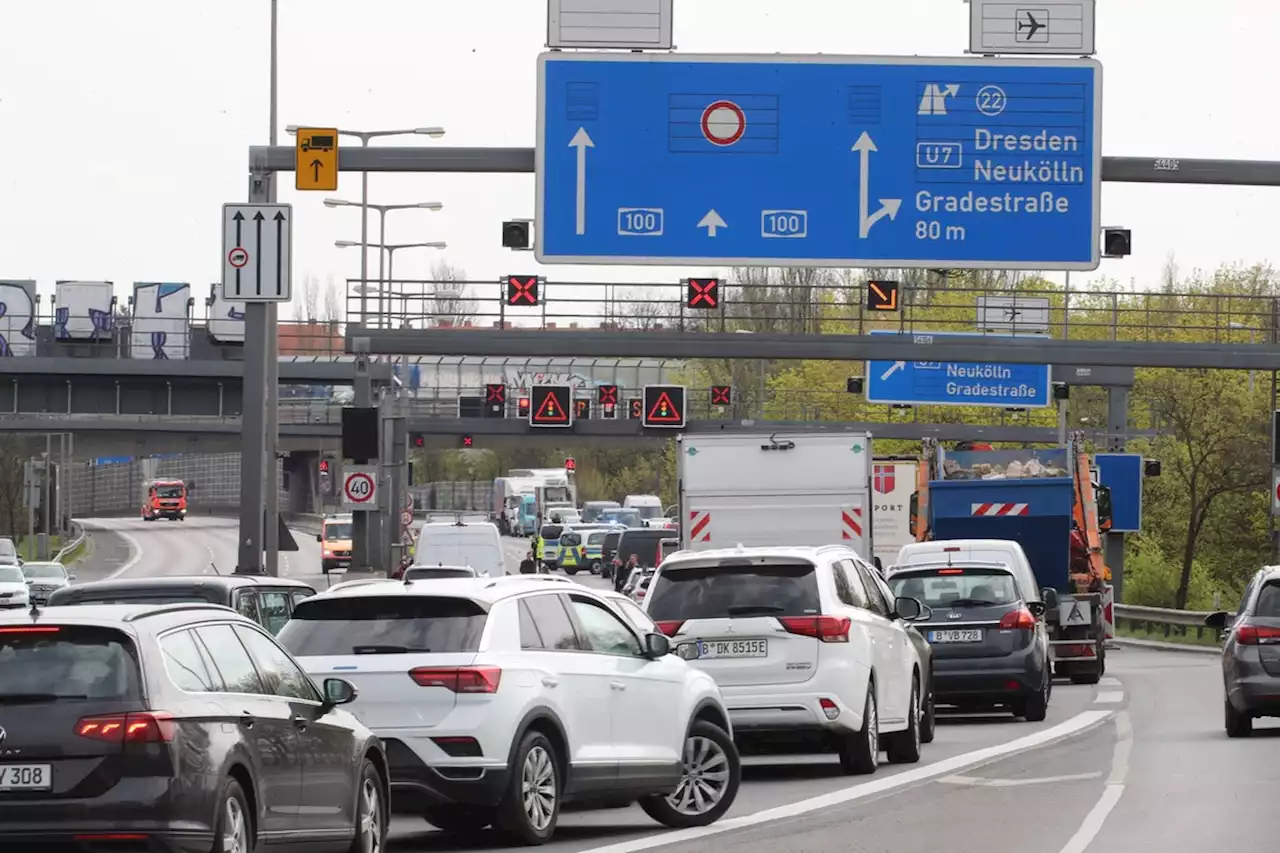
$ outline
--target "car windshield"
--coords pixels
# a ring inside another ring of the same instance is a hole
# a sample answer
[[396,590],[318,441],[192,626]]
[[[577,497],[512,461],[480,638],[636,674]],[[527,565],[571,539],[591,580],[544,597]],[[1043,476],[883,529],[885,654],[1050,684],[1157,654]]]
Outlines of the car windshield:
[[629,508],[636,512],[642,519],[652,519],[662,517],[662,507],[655,505],[642,506]]
[[631,509],[623,510],[611,510],[604,513],[601,520],[626,527],[639,527],[643,526],[643,519],[638,511]]
[[12,556],[16,555],[16,549],[12,540],[6,539],[0,539],[0,555],[5,556]]
[[543,539],[558,539],[564,528],[560,525],[546,525],[542,527],[540,534]]
[[582,541],[580,534],[573,532],[564,532],[559,536],[559,541],[562,546],[574,546],[581,545]]
[[410,567],[405,574],[405,580],[419,580],[476,577],[475,571],[469,568],[433,567]]
[[61,563],[27,563],[22,566],[22,572],[27,579],[66,579],[66,568]]
[[708,567],[664,568],[650,594],[647,612],[654,621],[722,618],[740,616],[806,616],[818,614],[821,610],[815,567],[810,563],[789,563],[772,565],[726,564]]
[[602,546],[609,534],[604,531],[596,531],[588,534],[586,542],[587,546]]
[[164,498],[178,498],[183,496],[184,487],[176,485],[170,485],[166,486],[159,486],[155,487],[155,493],[157,497]]
[[324,525],[324,538],[327,540],[348,540],[352,539],[353,523],[335,523]]
[[21,569],[16,566],[0,566],[0,583],[12,583],[25,584],[26,578]]
[[1019,599],[1013,575],[1002,568],[954,567],[902,570],[891,575],[887,582],[896,597],[914,598],[930,608],[961,606],[985,606],[1011,604]]
[[318,597],[299,602],[290,619],[278,636],[278,641],[296,656],[343,656],[355,654],[452,653],[477,651],[487,616],[486,610],[476,602],[465,598],[437,596],[397,595],[357,597],[352,596]]
[[227,605],[226,600],[219,600],[213,591],[203,591],[176,589],[152,589],[144,588],[91,590],[84,587],[71,586],[54,591],[49,601],[50,605],[92,605],[145,603],[149,605],[186,603],[210,603]]
[[115,700],[136,702],[141,698],[139,672],[134,644],[126,635],[114,629],[71,625],[40,624],[9,629],[0,634],[0,707],[30,702]]

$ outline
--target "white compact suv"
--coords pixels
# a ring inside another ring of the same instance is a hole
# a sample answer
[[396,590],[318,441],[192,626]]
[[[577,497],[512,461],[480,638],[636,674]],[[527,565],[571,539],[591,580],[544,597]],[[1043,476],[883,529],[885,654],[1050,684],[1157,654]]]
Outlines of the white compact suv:
[[739,548],[676,553],[663,562],[652,581],[643,608],[664,633],[672,637],[678,653],[715,678],[723,693],[738,744],[752,746],[799,740],[834,746],[847,773],[870,773],[876,770],[882,746],[891,762],[918,762],[921,749],[922,665],[908,633],[909,621],[920,617],[923,607],[914,599],[887,600],[872,577],[876,571],[847,546]]
[[713,678],[671,653],[667,636],[642,633],[601,594],[564,578],[514,575],[499,578],[447,579],[408,583],[392,581],[335,589],[299,603],[278,639],[309,673],[347,678],[359,692],[348,708],[385,742],[395,810],[416,812],[444,831],[467,832],[493,826],[520,843],[541,845],[552,837],[562,803],[612,807],[638,801],[649,816],[670,827],[700,827],[718,820],[733,803],[742,774],[728,715]]

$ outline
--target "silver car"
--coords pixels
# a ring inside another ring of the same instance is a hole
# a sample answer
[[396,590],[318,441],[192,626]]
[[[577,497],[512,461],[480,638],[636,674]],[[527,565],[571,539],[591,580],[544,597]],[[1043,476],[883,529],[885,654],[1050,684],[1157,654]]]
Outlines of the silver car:
[[1257,572],[1245,590],[1236,614],[1221,611],[1210,614],[1205,620],[1206,626],[1226,631],[1222,656],[1224,684],[1224,723],[1228,737],[1248,737],[1252,732],[1253,719],[1263,717],[1280,717],[1280,586],[1280,567],[1267,567]]
[[75,577],[62,563],[51,561],[46,562],[26,562],[20,567],[27,582],[30,600],[38,604],[44,604],[54,591],[70,586]]

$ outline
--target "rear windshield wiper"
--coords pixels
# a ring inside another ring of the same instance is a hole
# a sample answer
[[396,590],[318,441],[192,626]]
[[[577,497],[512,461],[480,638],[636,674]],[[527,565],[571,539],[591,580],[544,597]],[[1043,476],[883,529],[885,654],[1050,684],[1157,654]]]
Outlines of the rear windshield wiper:
[[0,704],[15,704],[49,702],[60,700],[84,700],[90,698],[86,695],[82,694],[25,693],[14,693],[12,694],[0,694]]
[[786,608],[776,605],[757,604],[753,605],[733,605],[725,609],[729,616],[759,615],[764,615],[785,612]]
[[394,654],[417,653],[430,653],[431,649],[394,645],[366,645],[362,646],[353,646],[352,653],[357,655],[368,654]]
[[958,607],[970,607],[995,606],[996,602],[983,599],[971,598],[959,598],[944,603],[945,606]]

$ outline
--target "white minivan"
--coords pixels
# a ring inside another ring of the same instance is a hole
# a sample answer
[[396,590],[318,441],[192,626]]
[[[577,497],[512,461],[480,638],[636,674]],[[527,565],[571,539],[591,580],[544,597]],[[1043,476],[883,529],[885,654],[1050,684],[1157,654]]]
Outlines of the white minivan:
[[952,561],[965,562],[969,561],[999,563],[1008,566],[1016,581],[1021,599],[1026,602],[1043,602],[1043,595],[1025,553],[1018,542],[1010,540],[982,539],[956,539],[909,543],[900,549],[894,566],[888,569],[889,576],[896,569],[915,564]]
[[420,566],[464,566],[473,568],[478,576],[501,577],[507,573],[501,537],[496,525],[488,522],[430,522],[422,525],[418,535],[414,556],[414,564]]
[[627,495],[624,499],[623,508],[636,510],[647,524],[650,519],[658,519],[663,517],[663,510],[661,498],[655,495]]

